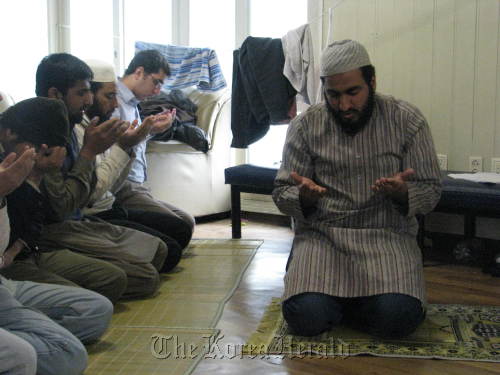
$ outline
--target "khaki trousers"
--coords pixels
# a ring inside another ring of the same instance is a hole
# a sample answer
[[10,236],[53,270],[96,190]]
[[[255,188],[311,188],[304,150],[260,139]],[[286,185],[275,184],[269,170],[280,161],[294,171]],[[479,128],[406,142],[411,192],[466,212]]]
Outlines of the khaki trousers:
[[6,278],[18,281],[31,281],[40,283],[55,284],[69,286],[79,286],[96,292],[108,298],[114,303],[121,297],[127,286],[127,275],[122,269],[108,262],[90,257],[67,250],[62,249],[42,253],[36,260],[34,256],[21,260],[16,260],[8,267],[0,272]]

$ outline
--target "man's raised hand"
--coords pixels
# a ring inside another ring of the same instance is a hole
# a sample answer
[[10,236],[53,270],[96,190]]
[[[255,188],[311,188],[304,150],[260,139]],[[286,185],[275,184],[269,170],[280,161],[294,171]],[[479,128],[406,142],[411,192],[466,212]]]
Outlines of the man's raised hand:
[[41,174],[42,174],[53,169],[60,169],[64,162],[66,155],[66,148],[59,146],[49,147],[44,144],[40,148],[37,157],[34,169]]
[[295,172],[291,172],[291,177],[299,188],[299,196],[302,207],[305,208],[313,207],[317,202],[319,198],[326,194],[327,189],[326,188],[316,184],[314,181],[306,177],[301,176]]
[[18,158],[16,153],[10,153],[0,164],[0,198],[10,193],[18,187],[25,180],[32,170],[35,163],[36,153],[34,148],[26,147]]
[[124,133],[118,140],[117,143],[122,149],[126,151],[132,147],[133,147],[141,142],[146,139],[150,132],[153,125],[153,121],[145,121],[140,125],[138,125],[138,121],[134,119],[134,121]]
[[127,122],[116,118],[112,118],[98,125],[98,117],[94,117],[85,130],[83,145],[80,154],[84,157],[91,159],[95,158],[95,156],[105,151],[115,143],[127,130],[130,124]]
[[149,121],[153,122],[152,128],[151,126],[150,134],[158,134],[164,132],[171,127],[176,115],[176,109],[174,109],[165,111],[157,115],[148,116],[143,122]]
[[412,168],[408,168],[402,172],[397,173],[391,177],[384,177],[377,179],[372,187],[371,187],[374,192],[386,194],[398,202],[404,204],[407,202],[408,192],[408,187],[406,181],[410,180],[415,173],[415,172]]

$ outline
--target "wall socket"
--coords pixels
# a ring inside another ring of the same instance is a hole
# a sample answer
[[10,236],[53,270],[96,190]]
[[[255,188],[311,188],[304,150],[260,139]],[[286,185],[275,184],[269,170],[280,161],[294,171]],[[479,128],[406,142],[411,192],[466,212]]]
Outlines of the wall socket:
[[448,165],[447,164],[447,155],[443,154],[437,154],[437,156],[439,164],[441,170],[447,170]]
[[474,173],[483,171],[483,160],[481,156],[470,156],[469,159],[469,171]]
[[498,173],[500,174],[500,158],[492,158],[491,161],[491,172]]

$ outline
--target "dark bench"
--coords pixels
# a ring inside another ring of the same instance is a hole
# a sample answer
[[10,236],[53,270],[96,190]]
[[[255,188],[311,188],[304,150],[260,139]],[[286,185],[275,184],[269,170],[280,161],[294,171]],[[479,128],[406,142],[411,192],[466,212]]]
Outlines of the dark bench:
[[496,184],[489,184],[481,183],[448,177],[447,174],[452,172],[443,172],[443,186],[441,198],[433,212],[438,212],[459,214],[464,216],[464,235],[466,239],[475,237],[476,231],[476,217],[487,217],[500,218],[500,186]]
[[231,208],[232,230],[232,238],[237,239],[241,238],[241,203],[240,192],[269,195],[273,193],[274,181],[277,173],[277,169],[257,166],[246,164],[225,168],[225,183],[231,185]]
[[[459,214],[464,215],[464,234],[466,239],[475,237],[476,227],[475,223],[478,216],[500,218],[500,185],[486,184],[451,178],[447,176],[447,172],[443,172],[443,188],[441,198],[434,211],[439,212]],[[226,168],[225,173],[225,183],[231,185],[232,225],[232,238],[241,238],[241,210],[240,193],[242,192],[271,195],[274,182],[278,169],[261,167],[247,164]],[[423,216],[419,220],[422,230],[425,224]]]

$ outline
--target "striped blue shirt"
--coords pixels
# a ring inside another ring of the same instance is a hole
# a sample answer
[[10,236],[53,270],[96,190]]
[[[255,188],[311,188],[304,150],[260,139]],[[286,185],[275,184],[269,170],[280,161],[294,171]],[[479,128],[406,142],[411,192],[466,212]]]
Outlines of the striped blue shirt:
[[170,45],[165,45],[141,42],[136,42],[135,46],[136,52],[144,50],[153,49],[157,50],[167,59],[171,72],[163,86],[163,90],[169,90],[186,88],[192,86],[197,86],[200,91],[216,91],[228,86],[224,77],[215,51],[208,48],[198,48]]

